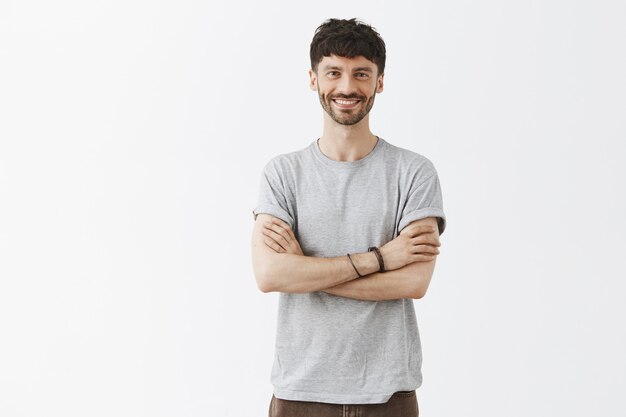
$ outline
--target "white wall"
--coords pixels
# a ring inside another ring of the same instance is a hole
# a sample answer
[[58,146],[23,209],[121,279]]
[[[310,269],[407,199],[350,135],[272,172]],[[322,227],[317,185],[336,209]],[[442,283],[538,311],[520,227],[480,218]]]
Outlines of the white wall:
[[274,155],[303,148],[320,135],[322,115],[316,94],[308,90],[308,47],[315,28],[327,17],[358,17],[376,26],[389,46],[385,91],[378,97],[371,117],[373,131],[392,143],[426,155],[435,163],[441,179],[448,226],[428,296],[415,302],[424,351],[424,382],[417,395],[424,416],[624,416],[626,380],[625,269],[626,46],[625,3],[617,1],[441,2],[324,1],[320,2],[67,1],[0,2],[0,416],[266,416],[272,389],[269,380],[273,349],[277,295],[258,292],[251,269],[250,240],[261,168]]

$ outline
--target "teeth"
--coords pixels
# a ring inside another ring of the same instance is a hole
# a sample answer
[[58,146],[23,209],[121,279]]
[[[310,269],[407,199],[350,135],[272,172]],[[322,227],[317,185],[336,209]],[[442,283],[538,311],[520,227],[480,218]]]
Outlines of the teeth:
[[345,100],[335,99],[336,102],[340,104],[347,105],[355,104],[358,100],[348,101],[350,100]]

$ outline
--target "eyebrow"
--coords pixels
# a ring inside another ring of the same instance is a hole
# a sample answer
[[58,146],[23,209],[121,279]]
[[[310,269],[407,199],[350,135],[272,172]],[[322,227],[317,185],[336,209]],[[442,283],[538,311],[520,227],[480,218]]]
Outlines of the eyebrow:
[[[358,67],[353,70],[353,71],[358,72],[373,72],[373,70],[369,67]],[[331,65],[327,65],[323,67],[323,69],[324,71],[329,70],[343,70],[340,67]]]

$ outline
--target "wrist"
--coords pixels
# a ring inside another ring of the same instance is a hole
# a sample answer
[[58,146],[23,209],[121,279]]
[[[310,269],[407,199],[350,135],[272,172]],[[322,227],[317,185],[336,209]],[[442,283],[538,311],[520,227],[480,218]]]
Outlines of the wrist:
[[377,247],[373,246],[368,248],[368,251],[374,253],[379,264],[379,268],[378,272],[385,272],[385,268],[384,259],[382,255],[381,250]]
[[366,252],[362,253],[350,254],[350,258],[352,262],[351,268],[355,269],[355,274],[359,274],[363,277],[378,271],[379,269],[379,265],[378,260],[374,252]]

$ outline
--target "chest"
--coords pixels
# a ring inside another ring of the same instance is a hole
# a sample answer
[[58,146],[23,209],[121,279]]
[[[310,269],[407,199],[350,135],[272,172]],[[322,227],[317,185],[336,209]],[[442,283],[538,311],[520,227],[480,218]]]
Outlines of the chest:
[[341,256],[347,253],[365,252],[369,246],[381,246],[395,237],[403,205],[403,196],[396,176],[389,172],[363,171],[340,175],[327,172],[303,176],[296,184],[293,194],[294,204],[293,208],[296,225],[296,234],[305,255],[322,257]]

